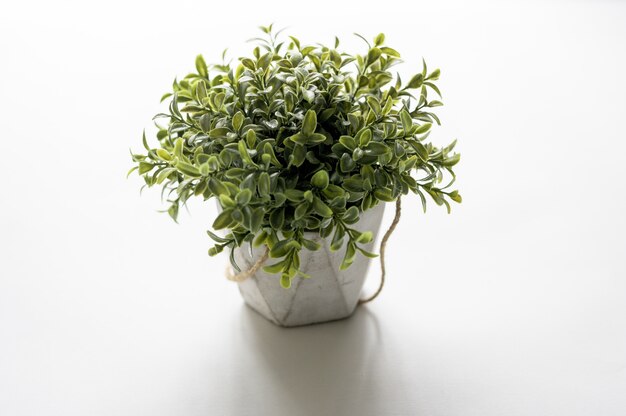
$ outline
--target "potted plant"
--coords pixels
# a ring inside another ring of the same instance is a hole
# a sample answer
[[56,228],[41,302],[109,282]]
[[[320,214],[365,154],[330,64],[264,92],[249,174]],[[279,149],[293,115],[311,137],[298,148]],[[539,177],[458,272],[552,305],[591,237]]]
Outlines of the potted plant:
[[238,282],[245,301],[265,317],[280,325],[294,326],[349,317],[357,305],[372,253],[371,249],[386,203],[396,202],[396,216],[381,245],[381,263],[384,281],[384,245],[400,217],[400,197],[409,193],[418,194],[425,211],[427,197],[450,210],[450,201],[461,202],[461,195],[449,188],[455,178],[452,168],[460,159],[452,150],[455,143],[440,148],[427,141],[433,123],[441,124],[432,109],[443,104],[438,99],[430,100],[431,94],[441,95],[435,83],[441,71],[429,72],[424,61],[422,70],[404,82],[390,71],[400,61],[400,53],[385,44],[385,35],[376,36],[362,55],[341,53],[337,37],[333,46],[304,46],[295,36],[280,42],[269,25],[249,57],[239,58],[232,63],[207,66],[202,56],[196,57],[194,72],[173,83],[173,91],[164,95],[162,101],[169,100],[168,111],[154,116],[167,122],[156,132],[157,146],[149,146],[144,133],[145,154],[133,154],[134,168],[149,187],[160,185],[167,198],[169,215],[176,221],[180,206],[193,196],[217,200],[220,211],[211,225],[222,234],[207,231],[216,244],[208,251],[212,256],[227,249],[234,272],[229,277]]

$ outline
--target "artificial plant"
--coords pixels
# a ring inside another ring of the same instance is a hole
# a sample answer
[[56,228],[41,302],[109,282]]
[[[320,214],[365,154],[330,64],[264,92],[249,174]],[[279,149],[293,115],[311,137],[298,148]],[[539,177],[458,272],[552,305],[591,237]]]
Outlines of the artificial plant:
[[[422,70],[404,82],[390,70],[401,61],[399,52],[385,44],[385,36],[381,33],[368,43],[363,54],[349,54],[339,49],[340,43],[336,37],[333,46],[302,44],[295,36],[281,42],[270,26],[261,28],[265,34],[249,56],[209,67],[201,55],[196,58],[194,72],[173,83],[172,91],[163,96],[162,101],[169,100],[168,111],[156,115],[154,119],[164,119],[167,124],[158,127],[156,147],[151,147],[144,136],[145,154],[132,154],[136,169],[148,187],[160,185],[169,205],[168,213],[176,221],[180,207],[192,196],[218,200],[222,209],[213,222],[213,229],[226,231],[223,237],[207,231],[216,244],[208,251],[211,256],[229,248],[234,269],[240,270],[234,261],[233,250],[245,244],[266,245],[274,262],[264,267],[267,272],[280,274],[280,283],[287,288],[299,271],[301,249],[316,250],[320,247],[307,233],[314,232],[329,240],[332,251],[346,247],[342,268],[350,267],[359,252],[366,256],[375,256],[360,246],[372,240],[372,233],[352,228],[364,212],[382,202],[390,202],[409,192],[419,195],[425,211],[427,197],[450,210],[450,201],[462,202],[459,193],[449,188],[455,178],[452,168],[459,160],[459,155],[451,152],[456,142],[444,147],[437,147],[427,140],[433,124],[441,122],[432,109],[441,105],[441,94],[435,83],[440,74],[439,68],[429,72],[424,61]],[[433,92],[438,99],[429,99]]]

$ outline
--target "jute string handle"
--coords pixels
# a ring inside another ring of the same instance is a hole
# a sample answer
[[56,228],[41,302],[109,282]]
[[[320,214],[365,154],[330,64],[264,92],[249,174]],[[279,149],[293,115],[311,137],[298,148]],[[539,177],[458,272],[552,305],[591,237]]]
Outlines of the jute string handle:
[[[385,251],[387,242],[395,229],[401,217],[401,198],[399,197],[396,201],[394,219],[385,233],[381,241],[379,250],[380,256],[381,276],[379,285],[376,291],[369,297],[359,300],[357,304],[363,304],[371,301],[378,297],[384,287],[386,274],[385,259]],[[231,268],[228,266],[226,274],[227,279],[236,282],[242,282],[254,275],[263,265],[269,257],[269,248],[266,247],[262,256],[247,270],[242,271],[236,274],[233,273]]]

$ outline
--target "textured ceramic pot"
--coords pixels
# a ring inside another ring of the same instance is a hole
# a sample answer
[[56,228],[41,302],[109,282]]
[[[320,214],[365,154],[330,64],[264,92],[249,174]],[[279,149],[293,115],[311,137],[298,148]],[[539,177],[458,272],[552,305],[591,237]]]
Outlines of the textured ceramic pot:
[[[333,252],[329,249],[330,239],[321,239],[317,233],[311,233],[306,237],[320,243],[322,247],[318,251],[301,250],[301,270],[312,277],[308,278],[295,277],[289,290],[281,287],[278,275],[265,273],[261,269],[253,276],[237,284],[246,303],[264,317],[278,325],[288,327],[305,325],[347,318],[354,312],[366,277],[370,259],[359,254],[352,265],[345,270],[339,270],[346,247],[346,242],[340,250]],[[351,227],[361,231],[372,231],[375,237],[380,227],[385,204],[380,202],[377,206],[363,213],[361,219]],[[254,248],[252,257],[246,247],[235,250],[235,260],[242,270],[249,269],[263,253],[263,248]],[[363,247],[371,252],[374,241]]]

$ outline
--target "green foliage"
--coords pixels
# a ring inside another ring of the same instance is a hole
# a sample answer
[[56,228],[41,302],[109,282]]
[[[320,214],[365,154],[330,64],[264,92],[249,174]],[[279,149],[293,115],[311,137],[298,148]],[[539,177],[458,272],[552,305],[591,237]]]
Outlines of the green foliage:
[[[267,37],[259,40],[250,57],[239,58],[234,64],[207,65],[202,55],[195,59],[195,72],[174,83],[172,92],[164,95],[163,100],[169,99],[169,112],[155,115],[168,121],[157,132],[158,145],[153,149],[143,140],[147,154],[132,154],[137,170],[148,187],[160,185],[170,205],[168,212],[175,221],[180,207],[192,196],[218,199],[223,211],[213,221],[213,229],[227,229],[225,238],[209,232],[216,244],[208,252],[213,256],[227,248],[231,250],[244,244],[267,245],[274,262],[264,268],[268,272],[281,274],[280,284],[286,288],[300,271],[300,250],[318,250],[318,244],[306,238],[305,232],[314,231],[331,239],[331,250],[347,247],[341,268],[350,267],[359,252],[372,257],[360,246],[372,240],[372,234],[352,228],[363,212],[382,202],[390,202],[409,192],[418,194],[425,210],[427,197],[450,210],[449,201],[462,202],[459,192],[447,190],[455,179],[452,169],[460,155],[451,153],[456,142],[440,149],[426,140],[433,125],[441,123],[431,109],[443,104],[438,100],[430,100],[429,93],[434,92],[440,99],[440,93],[434,82],[441,75],[438,69],[428,73],[426,65],[405,84],[390,69],[400,61],[400,53],[384,44],[386,36],[379,34],[364,54],[351,55],[337,50],[339,39],[333,47],[304,45],[292,36],[288,42],[279,41],[270,26],[262,28]],[[444,177],[450,177],[449,183],[441,185]]]

